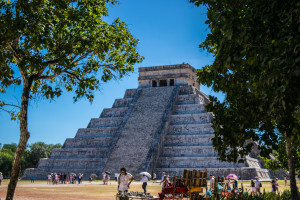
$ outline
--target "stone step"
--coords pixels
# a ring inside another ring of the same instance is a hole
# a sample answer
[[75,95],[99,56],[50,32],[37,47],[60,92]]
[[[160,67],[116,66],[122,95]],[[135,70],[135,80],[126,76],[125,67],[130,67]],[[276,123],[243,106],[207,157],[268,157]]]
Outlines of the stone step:
[[173,114],[188,114],[201,113],[205,112],[205,105],[203,104],[186,104],[184,105],[174,105],[173,108]]
[[188,85],[186,86],[181,86],[179,90],[179,95],[185,95],[194,94],[195,92],[193,86]]
[[102,168],[104,164],[103,159],[101,158],[70,158],[70,159],[66,157],[65,159],[50,159],[52,158],[46,159],[42,159],[39,161],[38,168],[43,169],[95,169]]
[[237,163],[223,162],[218,160],[218,157],[161,157],[157,159],[158,164],[158,168],[208,168],[220,168],[218,167],[227,168],[238,168],[243,167],[246,165],[242,163]]
[[124,98],[122,99],[116,99],[112,107],[114,108],[125,107],[129,107],[129,106],[133,99],[131,98]]
[[118,127],[122,122],[123,118],[121,117],[113,117],[111,118],[92,118],[88,126],[88,128],[107,127]]
[[164,141],[164,145],[167,146],[196,146],[203,145],[205,146],[212,145],[212,141],[210,140],[215,136],[210,134],[208,135],[170,135],[166,135]]
[[62,148],[58,149],[53,149],[51,154],[50,158],[62,159],[69,158],[102,158],[107,156],[107,152],[108,148]]
[[254,177],[258,176],[261,177],[261,180],[269,180],[268,170],[263,169],[259,168],[249,168],[245,167],[239,168],[228,168],[220,166],[216,167],[210,168],[209,167],[205,168],[190,167],[190,168],[185,167],[157,168],[156,167],[155,172],[158,176],[158,179],[162,177],[158,175],[161,175],[163,171],[164,172],[168,175],[172,177],[175,176],[183,176],[184,172],[184,170],[188,170],[190,171],[194,170],[194,169],[203,171],[207,170],[207,177],[208,179],[210,174],[211,174],[216,177],[225,177],[229,174],[235,174],[238,176],[239,180],[249,180],[249,177]]
[[96,128],[82,128],[78,129],[77,133],[76,134],[75,138],[85,138],[94,137],[98,137],[105,136],[103,137],[109,136],[113,136],[117,130],[119,128],[117,127],[100,127]]
[[170,123],[173,124],[205,124],[210,123],[213,117],[212,113],[202,113],[198,114],[185,114],[175,115],[171,115]]
[[190,94],[188,95],[178,95],[176,101],[175,105],[193,104],[202,104],[204,103],[203,98],[199,98],[201,97],[197,94]]
[[102,138],[67,138],[63,146],[65,148],[71,147],[76,148],[97,147],[101,147],[102,146],[104,147],[109,146],[112,140],[112,137],[104,137]]
[[137,90],[138,89],[127,89],[125,93],[124,98],[133,98]]
[[184,156],[191,157],[203,157],[207,156],[208,157],[213,156],[217,156],[217,152],[215,150],[213,146],[165,146],[164,148],[163,146],[162,152],[163,152],[161,156],[163,157],[167,156],[168,157],[180,157],[178,156],[186,157]]
[[103,109],[102,114],[101,112],[100,118],[118,117],[123,117],[125,114],[128,108],[129,107],[120,107],[118,108],[111,108]]
[[194,136],[198,135],[196,136],[206,135],[210,135],[214,136],[214,132],[206,132],[192,133],[183,133],[180,132],[176,133],[168,133],[167,135],[175,136],[180,135],[196,135]]
[[172,124],[174,125],[170,125],[168,134],[181,134],[185,133],[188,134],[192,133],[195,134],[212,133],[214,132],[213,127],[212,129],[211,124],[186,124],[178,125]]

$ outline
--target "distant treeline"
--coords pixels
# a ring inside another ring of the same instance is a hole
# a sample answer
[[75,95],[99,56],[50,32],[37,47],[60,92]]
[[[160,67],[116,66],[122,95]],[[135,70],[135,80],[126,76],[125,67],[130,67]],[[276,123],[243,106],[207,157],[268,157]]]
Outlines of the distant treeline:
[[[23,173],[26,168],[33,168],[37,167],[38,161],[39,163],[40,158],[48,158],[50,155],[53,148],[60,148],[63,146],[60,144],[46,144],[43,142],[38,142],[27,146],[27,147],[23,155],[21,167],[21,174],[24,174]],[[5,179],[6,178],[10,177],[13,162],[15,151],[16,153],[17,145],[15,144],[3,144],[3,146],[0,142],[0,173],[1,171]]]

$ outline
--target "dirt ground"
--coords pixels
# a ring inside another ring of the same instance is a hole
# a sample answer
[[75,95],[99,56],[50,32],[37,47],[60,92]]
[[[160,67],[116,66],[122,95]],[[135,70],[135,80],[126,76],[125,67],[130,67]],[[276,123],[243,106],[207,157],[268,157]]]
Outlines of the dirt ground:
[[[35,181],[35,183],[31,183],[30,181],[19,181],[14,196],[14,200],[45,200],[49,199],[62,200],[72,200],[76,199],[87,200],[116,200],[115,194],[117,193],[117,183],[114,181],[110,181],[108,185],[103,185],[103,183],[99,181],[94,182],[90,183],[87,181],[83,181],[83,183],[79,185],[77,184],[61,184],[55,185],[49,184],[45,181]],[[161,191],[161,187],[158,183],[154,183],[148,182],[147,192],[149,192],[153,195],[157,195]],[[6,195],[7,190],[8,180],[4,180],[0,188],[0,199],[4,200]],[[133,182],[129,191],[136,191],[141,192],[143,191],[141,182]]]
[[[84,181],[83,184],[61,184],[55,185],[49,184],[45,181],[35,181],[35,183],[31,183],[30,181],[22,181],[21,179],[18,183],[15,193],[14,200],[54,200],[72,200],[76,199],[87,200],[116,200],[115,194],[117,193],[117,183],[114,181],[110,181],[109,185],[103,185],[103,183],[99,181],[94,182],[90,183],[88,181]],[[161,192],[161,185],[158,183],[148,182],[147,191],[153,195],[158,195],[158,192]],[[0,200],[4,200],[6,195],[8,180],[4,180],[0,188]],[[134,181],[131,185],[130,191],[142,192],[142,182]],[[262,190],[269,191],[271,190],[271,183],[263,183],[263,187]],[[246,190],[250,190],[250,181],[238,182],[243,184]],[[290,188],[284,185],[283,181],[278,183],[280,184],[279,190],[282,191]]]

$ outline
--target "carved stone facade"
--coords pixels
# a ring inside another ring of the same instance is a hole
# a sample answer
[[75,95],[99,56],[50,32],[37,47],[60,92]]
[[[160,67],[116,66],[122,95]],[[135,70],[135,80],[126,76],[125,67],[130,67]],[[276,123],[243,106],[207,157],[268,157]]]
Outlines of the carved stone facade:
[[250,179],[256,176],[266,179],[270,179],[268,170],[262,168],[260,163],[256,158],[246,157],[243,164],[223,162],[219,162],[217,153],[212,146],[211,138],[215,135],[210,123],[213,114],[205,111],[205,105],[209,101],[207,96],[200,91],[200,86],[195,77],[196,70],[187,64],[139,68],[139,88],[127,90],[123,98],[115,100],[112,108],[103,110],[99,118],[92,119],[86,128],[79,129],[74,138],[68,138],[61,149],[54,149],[48,159],[41,159],[36,169],[26,169],[23,179],[29,179],[33,173],[37,179],[44,179],[48,173],[83,173],[87,179],[90,174],[97,174],[101,177],[102,172],[107,171],[118,173],[121,167],[126,167],[128,172],[134,175],[142,171],[155,172],[159,176],[163,171],[172,176],[183,175],[183,169],[205,169],[216,176],[225,176],[230,173],[235,173],[242,179]]

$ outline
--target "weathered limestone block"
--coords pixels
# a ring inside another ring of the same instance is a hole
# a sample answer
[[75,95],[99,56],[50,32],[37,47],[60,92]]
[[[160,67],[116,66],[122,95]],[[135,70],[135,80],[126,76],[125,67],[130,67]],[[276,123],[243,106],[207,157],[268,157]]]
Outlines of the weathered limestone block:
[[188,95],[179,95],[177,98],[176,105],[192,104],[199,104],[204,103],[204,99],[198,95],[196,94],[192,94]]
[[101,112],[100,118],[115,117],[123,117],[125,114],[128,108],[129,107],[118,107],[120,108],[115,108],[103,109],[102,114]]
[[82,128],[78,129],[77,133],[75,137],[78,138],[87,138],[91,137],[95,138],[96,137],[100,137],[113,136],[118,128],[119,127],[100,127],[96,128]]
[[135,94],[137,91],[137,89],[127,89],[125,93],[124,98],[133,98]]
[[174,105],[173,108],[173,114],[188,114],[201,113],[205,112],[205,105],[203,104],[185,104],[183,105]]
[[112,137],[104,137],[100,138],[67,138],[64,144],[64,148],[76,148],[93,147],[105,147],[109,146],[112,139]]
[[201,124],[210,123],[213,117],[212,113],[201,113],[199,114],[186,114],[172,115],[170,121],[171,124]]
[[104,148],[104,147],[102,148],[69,148],[53,149],[50,157],[53,158],[60,158],[64,159],[75,158],[102,158],[107,156],[107,151],[108,147]]
[[210,146],[212,145],[212,141],[211,140],[213,136],[214,135],[210,134],[208,135],[200,135],[202,136],[196,135],[167,135],[165,139],[165,146],[194,146],[205,145]]
[[111,118],[92,118],[88,126],[88,128],[107,127],[118,127],[121,123],[123,119],[122,117],[113,117]]
[[171,134],[177,135],[182,134],[199,134],[197,135],[204,134],[209,134],[209,133],[213,134],[213,130],[211,126],[211,124],[185,124],[183,125],[170,125],[169,132]]
[[[69,159],[65,158],[59,159],[54,159],[51,158],[47,159],[41,159],[39,162],[39,168],[42,169],[57,169],[55,170],[64,169],[96,169],[102,166],[103,166],[103,159],[99,158],[83,158]],[[57,173],[61,171],[56,171]]]
[[174,156],[177,157],[182,156],[182,157],[186,156],[191,157],[198,157],[196,156],[203,157],[211,157],[211,156],[215,157],[218,155],[216,151],[214,150],[213,146],[202,146],[198,145],[200,146],[164,146],[163,150],[162,157],[170,157]]
[[248,167],[254,167],[261,168],[261,167],[258,160],[254,158],[252,158],[248,156],[247,155],[245,159],[246,161],[246,165],[247,163]]
[[204,170],[208,170],[208,174],[212,174],[216,177],[225,177],[229,174],[236,174],[239,178],[239,180],[247,180],[255,178],[257,176],[262,177],[259,179],[264,180],[269,180],[268,170],[265,169],[251,168],[244,167],[240,168],[220,168],[200,168],[192,167],[190,168],[157,168],[155,172],[160,175],[163,172],[168,172],[168,174],[173,174],[171,175],[179,176],[183,174],[184,170],[185,169],[192,171],[194,169],[203,171]]
[[123,99],[116,99],[113,105],[113,108],[125,107],[129,107],[130,103],[132,102],[132,98],[125,98]]
[[160,157],[158,160],[158,166],[162,168],[221,168],[219,167],[226,168],[240,168],[244,166],[243,164],[236,163],[222,162],[218,160],[218,157]]

